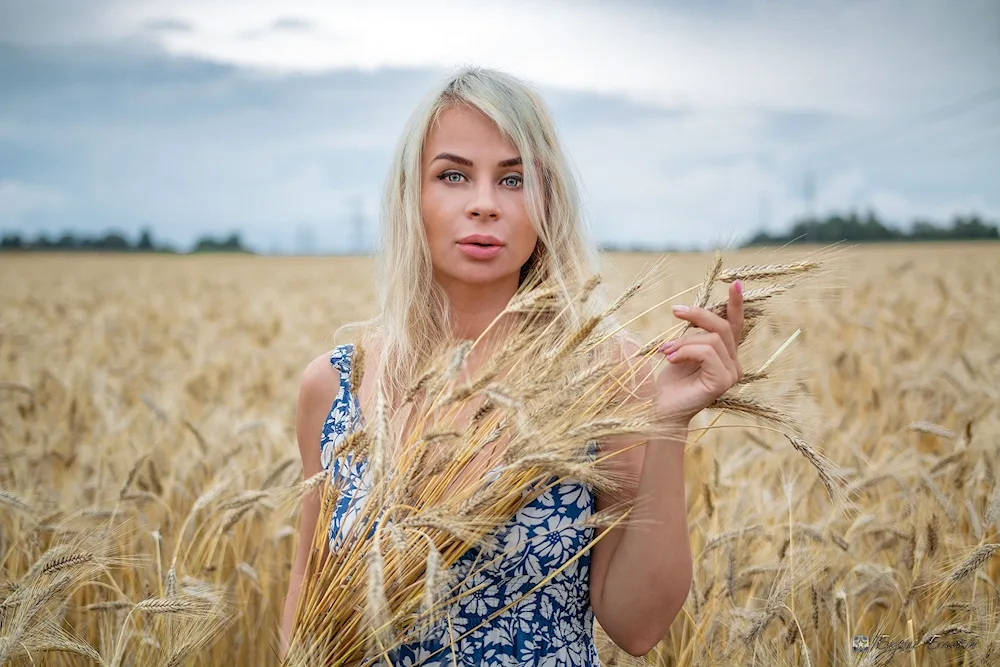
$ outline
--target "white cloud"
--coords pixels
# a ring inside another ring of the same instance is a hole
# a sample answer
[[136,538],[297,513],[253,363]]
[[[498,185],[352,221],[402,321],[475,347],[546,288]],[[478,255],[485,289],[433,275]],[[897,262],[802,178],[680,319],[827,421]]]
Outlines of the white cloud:
[[[104,0],[90,11],[79,34],[93,36],[98,22],[107,37],[130,37],[151,21],[177,21],[192,25],[191,31],[164,31],[150,36],[171,52],[278,71],[353,68],[369,71],[380,67],[447,68],[469,63],[499,67],[543,85],[627,95],[635,99],[701,107],[746,107],[816,109],[872,116],[930,104],[993,85],[998,57],[995,33],[1000,12],[994,0],[967,0],[960,7],[948,3],[889,0],[868,3],[827,0],[799,3],[750,0],[724,7],[660,3],[535,0],[508,0],[503,3],[332,2],[328,0],[149,0],[143,3]],[[66,34],[37,21],[31,26],[41,33]],[[309,30],[274,29],[291,20]]]
[[[178,236],[240,225],[253,238],[272,240],[281,226],[313,225],[324,240],[344,233],[354,195],[364,195],[371,216],[392,146],[419,88],[444,68],[473,63],[499,67],[537,83],[552,103],[562,135],[582,178],[586,202],[603,240],[693,244],[744,236],[764,221],[773,232],[804,211],[803,177],[814,172],[816,212],[874,206],[890,218],[945,217],[972,205],[988,217],[1000,217],[1000,190],[988,174],[1000,172],[995,104],[933,122],[920,121],[921,113],[996,84],[996,0],[969,0],[961,6],[906,1],[781,3],[752,0],[712,7],[701,4],[573,2],[510,0],[504,3],[338,3],[316,0],[146,0],[96,0],[85,13],[63,0],[14,5],[0,0],[0,11],[12,19],[0,28],[0,39],[51,46],[79,40],[107,45],[117,40],[152,40],[170,54],[247,67],[237,72],[184,75],[182,68],[159,80],[162,69],[101,72],[76,84],[72,113],[46,121],[45,114],[68,105],[44,102],[44,89],[22,115],[0,113],[0,140],[38,145],[75,146],[73,156],[50,149],[66,177],[61,190],[9,189],[1,221],[54,219],[63,191],[95,219],[148,220]],[[106,77],[118,76],[106,99],[93,100]]]

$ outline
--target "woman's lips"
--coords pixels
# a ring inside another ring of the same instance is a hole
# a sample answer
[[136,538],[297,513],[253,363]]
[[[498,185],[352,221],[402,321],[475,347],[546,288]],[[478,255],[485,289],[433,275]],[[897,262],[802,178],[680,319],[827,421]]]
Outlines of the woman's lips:
[[470,257],[481,260],[490,259],[496,256],[502,250],[503,246],[499,245],[491,245],[485,246],[472,243],[458,243],[459,248]]

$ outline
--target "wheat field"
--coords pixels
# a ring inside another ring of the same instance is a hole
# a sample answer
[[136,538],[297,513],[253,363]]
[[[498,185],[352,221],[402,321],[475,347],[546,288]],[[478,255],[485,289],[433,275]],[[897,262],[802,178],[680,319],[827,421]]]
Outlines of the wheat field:
[[[0,261],[0,664],[277,665],[276,639],[296,537],[298,505],[293,491],[301,473],[293,428],[299,374],[310,360],[341,342],[331,336],[338,324],[372,314],[371,259],[352,257],[5,255]],[[848,506],[835,507],[810,463],[773,429],[727,415],[703,433],[715,414],[695,417],[685,469],[695,582],[684,609],[656,651],[638,660],[602,644],[605,664],[796,664],[982,665],[1000,663],[1000,485],[1000,244],[937,244],[838,248],[823,278],[798,292],[745,343],[744,368],[752,369],[791,338],[764,384],[769,397],[804,424],[813,443],[844,473]],[[699,283],[710,256],[691,253],[668,257],[668,280],[657,287],[661,300]],[[623,286],[653,255],[617,254],[608,258],[607,282]],[[725,251],[726,266],[794,260],[805,250]],[[634,330],[650,337],[676,322],[665,306],[636,318]],[[869,651],[852,650],[855,635],[869,636]]]

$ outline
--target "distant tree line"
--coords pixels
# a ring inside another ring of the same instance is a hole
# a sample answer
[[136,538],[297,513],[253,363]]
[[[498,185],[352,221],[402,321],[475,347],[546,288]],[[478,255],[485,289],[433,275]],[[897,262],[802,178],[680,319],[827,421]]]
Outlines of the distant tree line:
[[[90,237],[67,232],[55,238],[41,232],[35,239],[30,240],[18,233],[4,233],[0,239],[0,251],[121,252],[147,252],[176,254],[180,252],[172,244],[155,242],[152,233],[149,229],[143,229],[133,244],[123,233],[116,231],[109,231],[101,235]],[[211,236],[203,236],[197,240],[188,252],[192,253],[209,252],[233,252],[250,253],[250,249],[244,248],[240,233],[233,233],[225,238],[215,238]]]
[[[855,212],[844,215],[833,214],[823,218],[806,218],[795,221],[786,233],[776,235],[760,230],[742,246],[771,245],[794,243],[813,243],[895,241],[993,240],[1000,238],[997,224],[985,221],[977,215],[957,216],[946,226],[939,226],[928,220],[916,220],[908,232],[881,221],[874,212],[870,211],[862,217]],[[90,237],[67,232],[56,238],[43,233],[30,240],[18,232],[4,233],[0,239],[0,251],[79,251],[180,253],[177,249],[169,244],[155,241],[150,229],[143,229],[133,243],[120,231],[109,231],[101,235]],[[243,245],[240,233],[235,232],[224,238],[201,236],[187,252],[191,253],[214,252],[253,253]],[[672,248],[654,247],[646,243],[618,244],[605,242],[600,245],[605,251],[672,252]]]
[[791,243],[829,243],[841,241],[863,242],[886,241],[929,241],[1000,239],[997,225],[986,222],[977,215],[957,216],[951,221],[950,226],[939,226],[928,220],[916,220],[908,232],[880,221],[874,212],[869,212],[863,217],[852,211],[848,215],[833,214],[824,219],[806,218],[795,221],[787,233],[774,235],[761,231],[755,234],[744,246],[784,244]]

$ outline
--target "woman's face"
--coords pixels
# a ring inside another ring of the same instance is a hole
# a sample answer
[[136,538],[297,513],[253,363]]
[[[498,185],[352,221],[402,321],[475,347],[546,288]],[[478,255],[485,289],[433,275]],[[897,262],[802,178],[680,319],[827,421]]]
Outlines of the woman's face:
[[518,286],[520,270],[532,253],[538,238],[527,213],[523,187],[524,173],[517,150],[512,143],[504,139],[496,125],[480,111],[464,106],[454,106],[445,110],[429,133],[422,158],[423,180],[421,187],[421,203],[425,232],[429,245],[436,279],[445,287],[458,284],[511,283],[511,292]]

